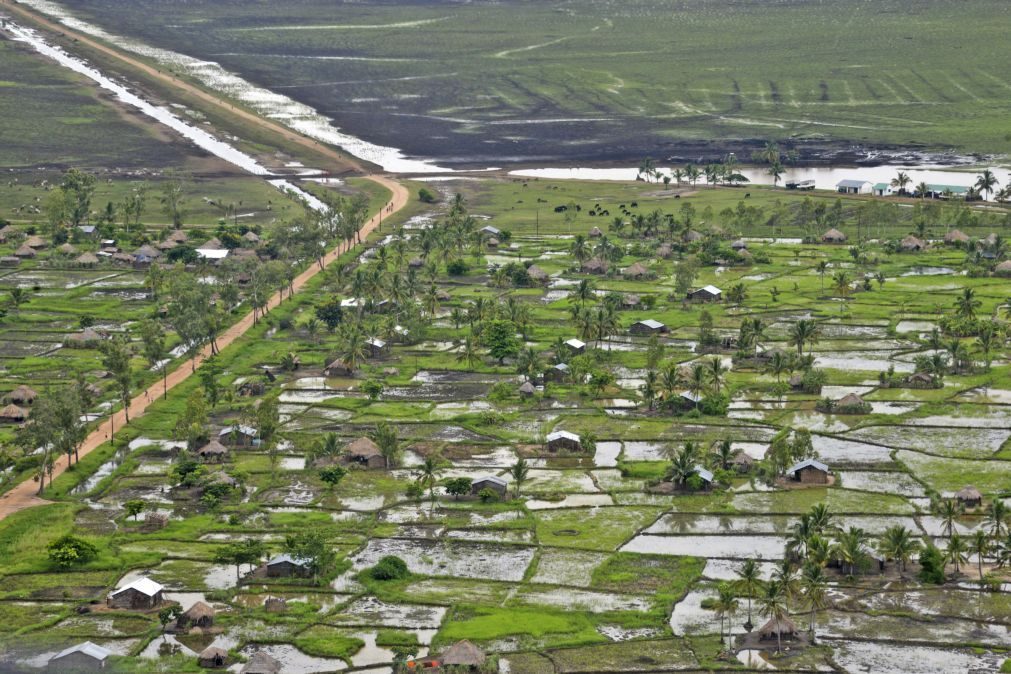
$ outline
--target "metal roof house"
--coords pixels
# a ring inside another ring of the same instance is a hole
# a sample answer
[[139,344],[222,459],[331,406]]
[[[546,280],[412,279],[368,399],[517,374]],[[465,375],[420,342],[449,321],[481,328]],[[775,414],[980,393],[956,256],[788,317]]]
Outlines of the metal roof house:
[[845,179],[840,181],[836,184],[837,192],[844,194],[870,194],[874,185],[869,181],[857,179]]
[[722,291],[715,286],[711,285],[691,291],[687,292],[687,299],[691,301],[704,302],[717,302],[722,300]]
[[506,480],[497,476],[484,476],[473,481],[471,487],[471,495],[478,495],[484,489],[491,489],[498,494],[500,498],[504,496],[507,490],[508,484]]
[[546,445],[548,450],[553,452],[562,449],[562,450],[581,451],[582,449],[581,440],[579,435],[565,431],[556,431],[546,435]]
[[565,344],[570,350],[573,353],[577,354],[585,352],[586,343],[578,339],[574,338],[566,341]]
[[108,605],[113,608],[140,609],[148,609],[155,608],[163,602],[163,586],[149,578],[143,577],[113,592],[108,599]]
[[271,578],[288,577],[305,577],[310,575],[310,566],[308,560],[293,556],[285,553],[274,556],[266,563],[266,575]]
[[218,434],[219,441],[223,442],[228,442],[234,446],[255,446],[258,442],[258,430],[248,425],[238,424],[234,424],[221,429]]
[[827,484],[829,481],[829,475],[832,473],[827,465],[815,459],[808,459],[797,463],[790,467],[786,472],[794,481],[809,484]]
[[48,661],[48,670],[59,672],[77,672],[104,669],[108,659],[113,652],[92,642],[86,641],[59,652]]
[[632,324],[629,329],[629,333],[635,335],[649,335],[668,332],[668,328],[664,323],[651,319],[644,319]]

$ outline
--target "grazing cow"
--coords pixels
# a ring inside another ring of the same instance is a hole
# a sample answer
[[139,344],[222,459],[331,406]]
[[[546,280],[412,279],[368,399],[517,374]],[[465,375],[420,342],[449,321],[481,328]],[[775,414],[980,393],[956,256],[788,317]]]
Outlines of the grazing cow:
[[673,197],[676,199],[680,199],[681,197],[681,195],[679,194],[677,194]]
[[638,204],[637,201],[633,201],[630,203],[630,207],[633,208],[638,208]]
[[750,193],[746,193],[744,197],[746,199],[750,198],[751,196],[751,194]]
[[567,206],[563,205],[559,206],[554,207],[554,212],[559,213],[565,212],[567,210]]

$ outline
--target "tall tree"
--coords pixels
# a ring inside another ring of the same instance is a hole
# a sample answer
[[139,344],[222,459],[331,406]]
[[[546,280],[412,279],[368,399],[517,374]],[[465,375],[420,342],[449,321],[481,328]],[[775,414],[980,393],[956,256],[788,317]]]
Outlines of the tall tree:
[[132,387],[132,375],[130,363],[131,357],[129,342],[125,334],[120,333],[103,342],[101,346],[103,368],[110,372],[118,390],[120,400],[123,406],[126,422],[130,420],[129,414],[130,394]]

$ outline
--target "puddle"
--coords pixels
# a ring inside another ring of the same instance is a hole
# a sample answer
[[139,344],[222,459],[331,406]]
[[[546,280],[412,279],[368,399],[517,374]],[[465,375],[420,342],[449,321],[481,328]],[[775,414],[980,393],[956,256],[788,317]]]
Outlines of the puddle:
[[[738,573],[743,566],[744,562],[724,559],[707,559],[705,567],[703,571],[703,577],[713,580],[720,581],[733,581],[739,578]],[[774,562],[760,562],[758,565],[761,578],[766,581],[771,578],[777,566]]]
[[837,464],[874,464],[891,462],[891,450],[888,448],[855,441],[820,435],[812,435],[812,444],[820,459],[831,466]]
[[834,369],[846,371],[870,371],[875,372],[886,371],[894,365],[894,372],[911,373],[916,369],[912,363],[887,359],[877,352],[853,352],[816,352],[815,366],[821,368]]
[[933,329],[937,328],[937,324],[931,321],[911,320],[903,320],[898,322],[895,329],[897,333],[903,334],[910,333],[930,333]]
[[283,664],[283,670],[285,674],[312,674],[326,672],[332,672],[347,669],[346,665],[342,660],[322,658],[311,656],[288,644],[258,644],[244,647],[241,651],[247,657],[258,651],[263,651]]
[[640,612],[649,611],[652,602],[648,598],[566,588],[549,590],[525,590],[513,595],[512,600],[535,605],[543,605],[575,611],[581,611],[593,613],[602,613],[614,611],[633,611]]
[[355,601],[332,618],[332,622],[336,624],[363,625],[389,627],[400,629],[438,629],[447,610],[445,607],[419,605],[421,604],[393,604],[384,602],[374,597],[364,597]]
[[535,548],[515,545],[497,545],[456,541],[435,542],[417,539],[371,539],[363,550],[351,558],[356,570],[373,566],[382,556],[395,555],[402,558],[413,573],[431,576],[454,576],[463,578],[486,579],[518,582],[523,578],[525,570],[533,558]]
[[536,572],[531,580],[532,583],[555,584],[576,587],[588,587],[591,583],[593,570],[610,556],[605,553],[601,553],[553,548],[544,548],[538,561]]
[[662,445],[656,443],[640,441],[626,441],[624,444],[624,458],[628,461],[655,461],[664,459],[664,450]]
[[960,650],[889,643],[839,640],[833,642],[834,651],[833,660],[845,672],[872,672],[876,674],[908,674],[913,662],[917,671],[945,674],[962,674],[966,672],[998,672],[1002,657],[987,653],[976,654]]

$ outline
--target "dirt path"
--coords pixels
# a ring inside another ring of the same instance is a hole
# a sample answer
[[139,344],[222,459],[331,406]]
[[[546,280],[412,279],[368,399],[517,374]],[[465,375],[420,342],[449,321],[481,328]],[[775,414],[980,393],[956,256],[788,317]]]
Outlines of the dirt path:
[[[0,497],[0,520],[18,511],[49,502],[36,496],[38,484],[32,480],[25,480]],[[360,233],[363,240],[386,218],[397,212],[407,204],[409,192],[402,184],[383,176],[367,176],[372,180],[390,189],[393,195],[391,200],[361,228]],[[121,409],[110,418],[106,418],[85,440],[80,449],[80,455],[84,456],[106,442],[114,429],[117,433],[126,425],[125,412]],[[158,400],[163,390],[163,382],[157,381],[132,399],[129,408],[131,420],[141,416],[148,406]],[[193,374],[194,365],[198,367],[210,354],[209,344],[194,358],[182,363],[167,376],[167,385],[169,390],[183,382]],[[255,325],[251,311],[222,333],[217,340],[219,349],[225,349]],[[294,291],[298,292],[321,270],[318,264],[313,263],[293,280]],[[323,267],[327,267],[354,244],[342,244],[324,256]],[[57,460],[53,476],[58,478],[67,468],[67,457],[63,455]],[[281,304],[281,293],[277,292],[270,299],[266,307],[268,312]]]
[[[223,110],[229,114],[281,136],[286,141],[303,146],[346,167],[361,171],[363,167],[352,158],[282,126],[244,110],[195,86],[171,76],[82,34],[44,18],[7,0],[0,0],[1,7],[46,29],[66,36],[142,71],[147,75]],[[363,241],[382,221],[397,212],[408,203],[409,191],[397,181],[382,175],[368,175],[364,177],[392,191],[392,199],[359,230]],[[0,521],[18,511],[49,502],[36,496],[37,482],[25,480],[0,497]],[[79,454],[84,456],[106,442],[114,429],[118,432],[126,423],[125,410],[119,410],[100,424],[83,442]],[[199,366],[211,354],[209,345],[193,358],[181,364],[167,376],[167,386],[170,390],[190,377],[195,366]],[[129,406],[130,418],[140,417],[152,402],[157,401],[163,389],[162,382],[156,382],[132,399]],[[226,348],[250,329],[254,323],[251,311],[222,333],[217,340],[219,349]],[[321,270],[319,264],[312,264],[293,281],[294,292],[298,292]],[[324,256],[323,267],[327,267],[354,244],[342,244]],[[68,461],[65,455],[57,459],[53,476],[58,477],[67,469]],[[281,292],[271,297],[265,309],[269,312],[281,303]]]
[[8,0],[0,0],[0,6],[15,16],[25,19],[37,26],[86,46],[134,68],[174,89],[180,90],[239,119],[272,132],[287,141],[304,147],[332,160],[345,169],[368,172],[355,158],[300,134],[278,123],[265,119],[199,87],[165,72],[83,33],[71,29],[65,25],[51,20],[36,12]]

